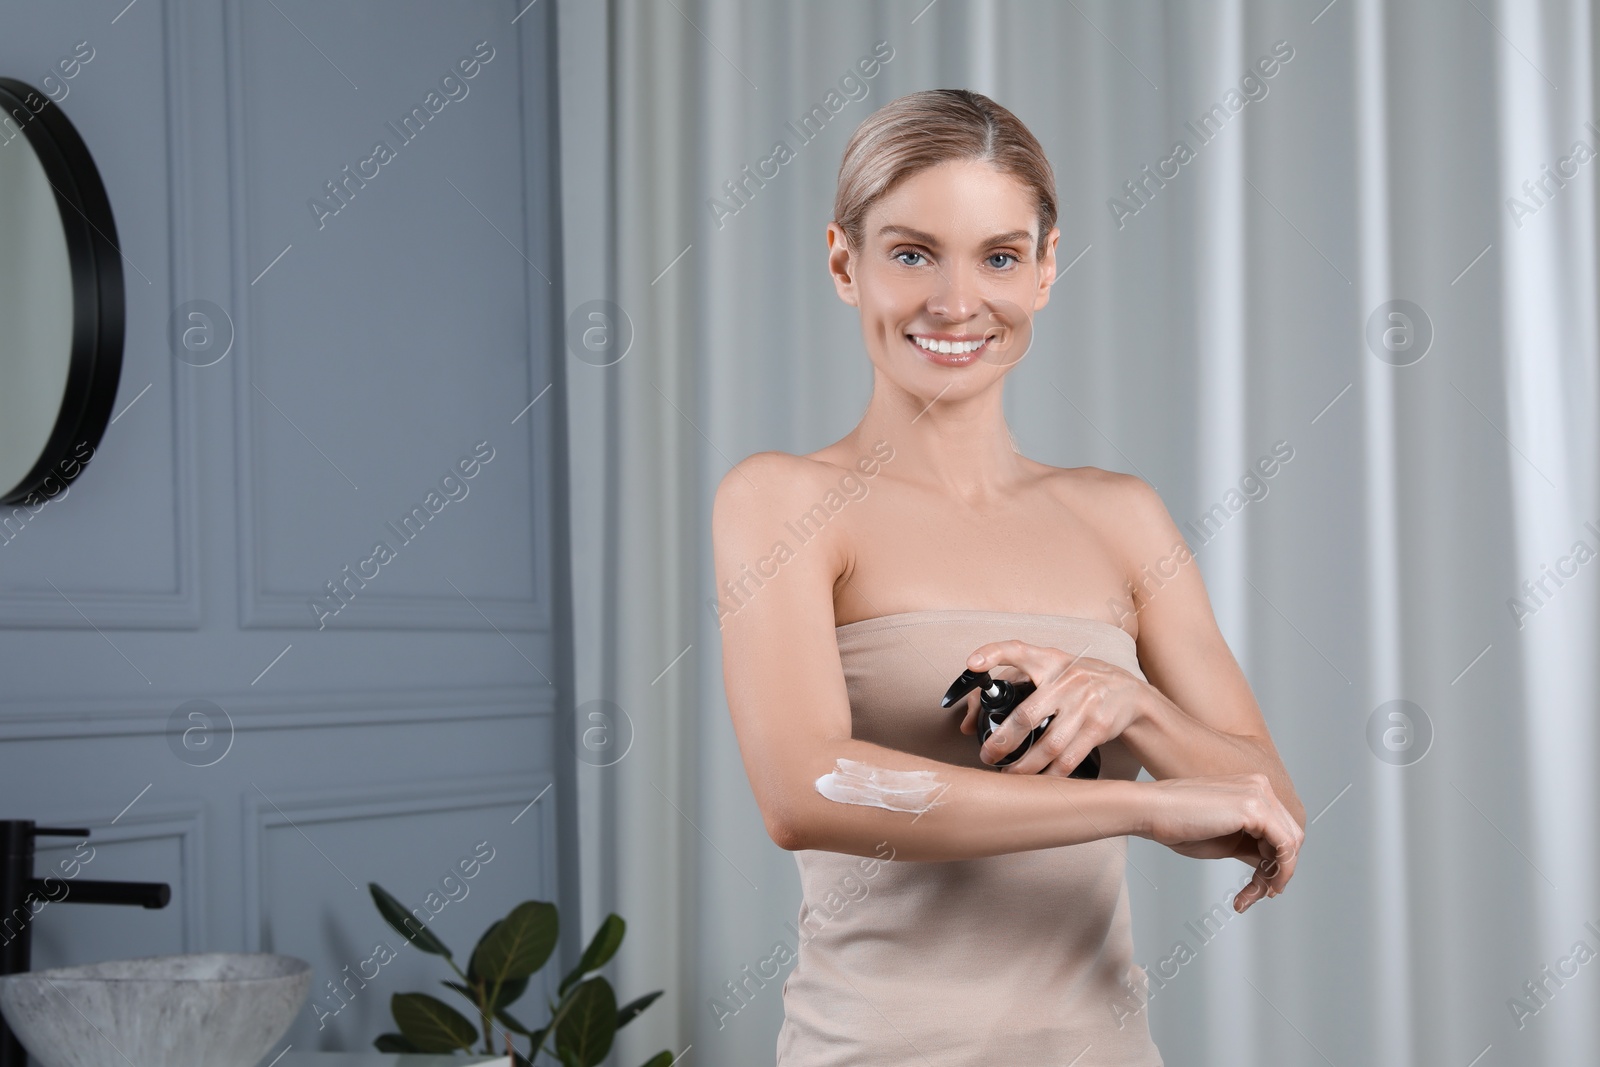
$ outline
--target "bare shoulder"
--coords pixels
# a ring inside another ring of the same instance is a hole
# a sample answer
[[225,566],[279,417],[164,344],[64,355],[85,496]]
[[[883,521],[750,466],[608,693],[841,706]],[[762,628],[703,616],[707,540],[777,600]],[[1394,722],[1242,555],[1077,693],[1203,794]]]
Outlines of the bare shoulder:
[[753,520],[759,522],[762,518],[785,513],[780,508],[796,500],[813,498],[818,488],[828,484],[838,476],[838,469],[832,464],[808,457],[777,451],[761,451],[753,454],[735,464],[721,479],[714,498],[712,522]]
[[1154,559],[1169,555],[1185,543],[1162,498],[1153,486],[1140,476],[1089,466],[1071,468],[1045,467],[1055,492],[1096,528],[1097,532],[1119,551],[1131,574]]
[[[735,464],[721,479],[713,500],[712,531],[714,552],[744,555],[759,550],[763,552],[772,549],[775,539],[785,539],[784,525],[836,486],[841,471],[831,463],[778,451],[765,451],[752,454]],[[827,529],[819,540],[837,545],[838,534]]]
[[1102,515],[1108,506],[1119,513],[1149,507],[1151,502],[1160,503],[1160,498],[1149,484],[1138,476],[1091,466],[1057,467],[1039,463],[1038,467],[1054,492],[1081,507],[1087,507]]
[[[774,450],[754,453],[732,466],[719,483],[714,503],[714,526],[717,514],[736,519],[746,517],[753,509],[759,517],[765,506],[783,507],[797,503],[808,504],[833,491],[841,490],[841,479],[874,475],[881,464],[893,458],[893,449],[881,440],[864,455],[852,457],[841,441],[808,455],[796,455]],[[776,513],[788,515],[787,509]]]

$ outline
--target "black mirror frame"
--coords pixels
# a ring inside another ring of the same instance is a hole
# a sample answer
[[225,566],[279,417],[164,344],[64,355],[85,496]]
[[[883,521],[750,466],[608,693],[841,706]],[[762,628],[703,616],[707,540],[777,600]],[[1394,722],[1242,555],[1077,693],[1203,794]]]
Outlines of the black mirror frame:
[[[109,200],[93,158],[78,132],[54,102],[22,81],[0,76],[0,122],[9,142],[19,131],[26,136],[55,192],[67,248],[73,291],[71,359],[60,412],[36,464],[15,487],[0,486],[0,504],[32,503],[40,493],[53,499],[82,472],[107,427],[120,379],[125,333],[125,291],[117,235]],[[61,486],[47,493],[52,478]]]

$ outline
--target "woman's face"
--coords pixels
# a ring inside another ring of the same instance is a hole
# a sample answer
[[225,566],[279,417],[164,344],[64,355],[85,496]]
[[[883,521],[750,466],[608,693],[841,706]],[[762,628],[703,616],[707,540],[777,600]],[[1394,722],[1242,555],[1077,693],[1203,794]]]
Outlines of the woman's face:
[[840,298],[860,309],[863,338],[872,361],[881,373],[913,395],[954,399],[974,395],[1000,379],[1026,352],[1032,341],[1032,313],[1046,305],[1055,275],[1056,228],[1048,234],[1044,259],[1036,258],[1038,220],[1034,201],[1023,183],[986,162],[963,160],[943,163],[912,175],[872,205],[865,217],[862,249],[849,249],[838,223],[829,223],[830,267]]

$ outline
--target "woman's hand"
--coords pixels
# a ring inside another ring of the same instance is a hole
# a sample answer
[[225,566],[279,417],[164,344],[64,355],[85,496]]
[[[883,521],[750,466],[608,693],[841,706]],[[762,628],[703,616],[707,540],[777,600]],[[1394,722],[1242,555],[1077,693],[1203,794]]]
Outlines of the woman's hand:
[[1304,832],[1274,792],[1266,774],[1256,773],[1164,779],[1148,783],[1153,799],[1144,830],[1136,835],[1164,844],[1181,854],[1199,858],[1238,858],[1256,867],[1254,877],[1235,897],[1234,909],[1241,913],[1257,900],[1281,893],[1294,873]]
[[[1041,773],[1066,777],[1097,746],[1117,737],[1143,714],[1148,684],[1122,668],[1102,660],[1017,640],[1008,640],[983,645],[968,658],[968,668],[1001,677],[994,669],[1003,664],[1017,669],[1038,687],[1006,717],[980,750],[980,759],[993,765],[1021,744],[1030,731],[1046,717],[1055,716],[1044,732],[1021,757],[1001,770],[1021,774]],[[968,697],[967,712],[960,728],[965,734],[978,732],[978,700],[975,692]]]

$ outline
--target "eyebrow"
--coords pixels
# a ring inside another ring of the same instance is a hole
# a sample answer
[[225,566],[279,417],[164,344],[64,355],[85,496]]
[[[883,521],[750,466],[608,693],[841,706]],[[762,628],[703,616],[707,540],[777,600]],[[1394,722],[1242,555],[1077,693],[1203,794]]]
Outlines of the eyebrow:
[[[937,238],[930,234],[913,228],[894,224],[889,224],[882,227],[878,232],[879,237],[896,235],[934,247],[938,247],[940,243]],[[1016,230],[992,236],[984,242],[985,247],[999,244],[1029,242],[1034,237],[1030,231]]]

